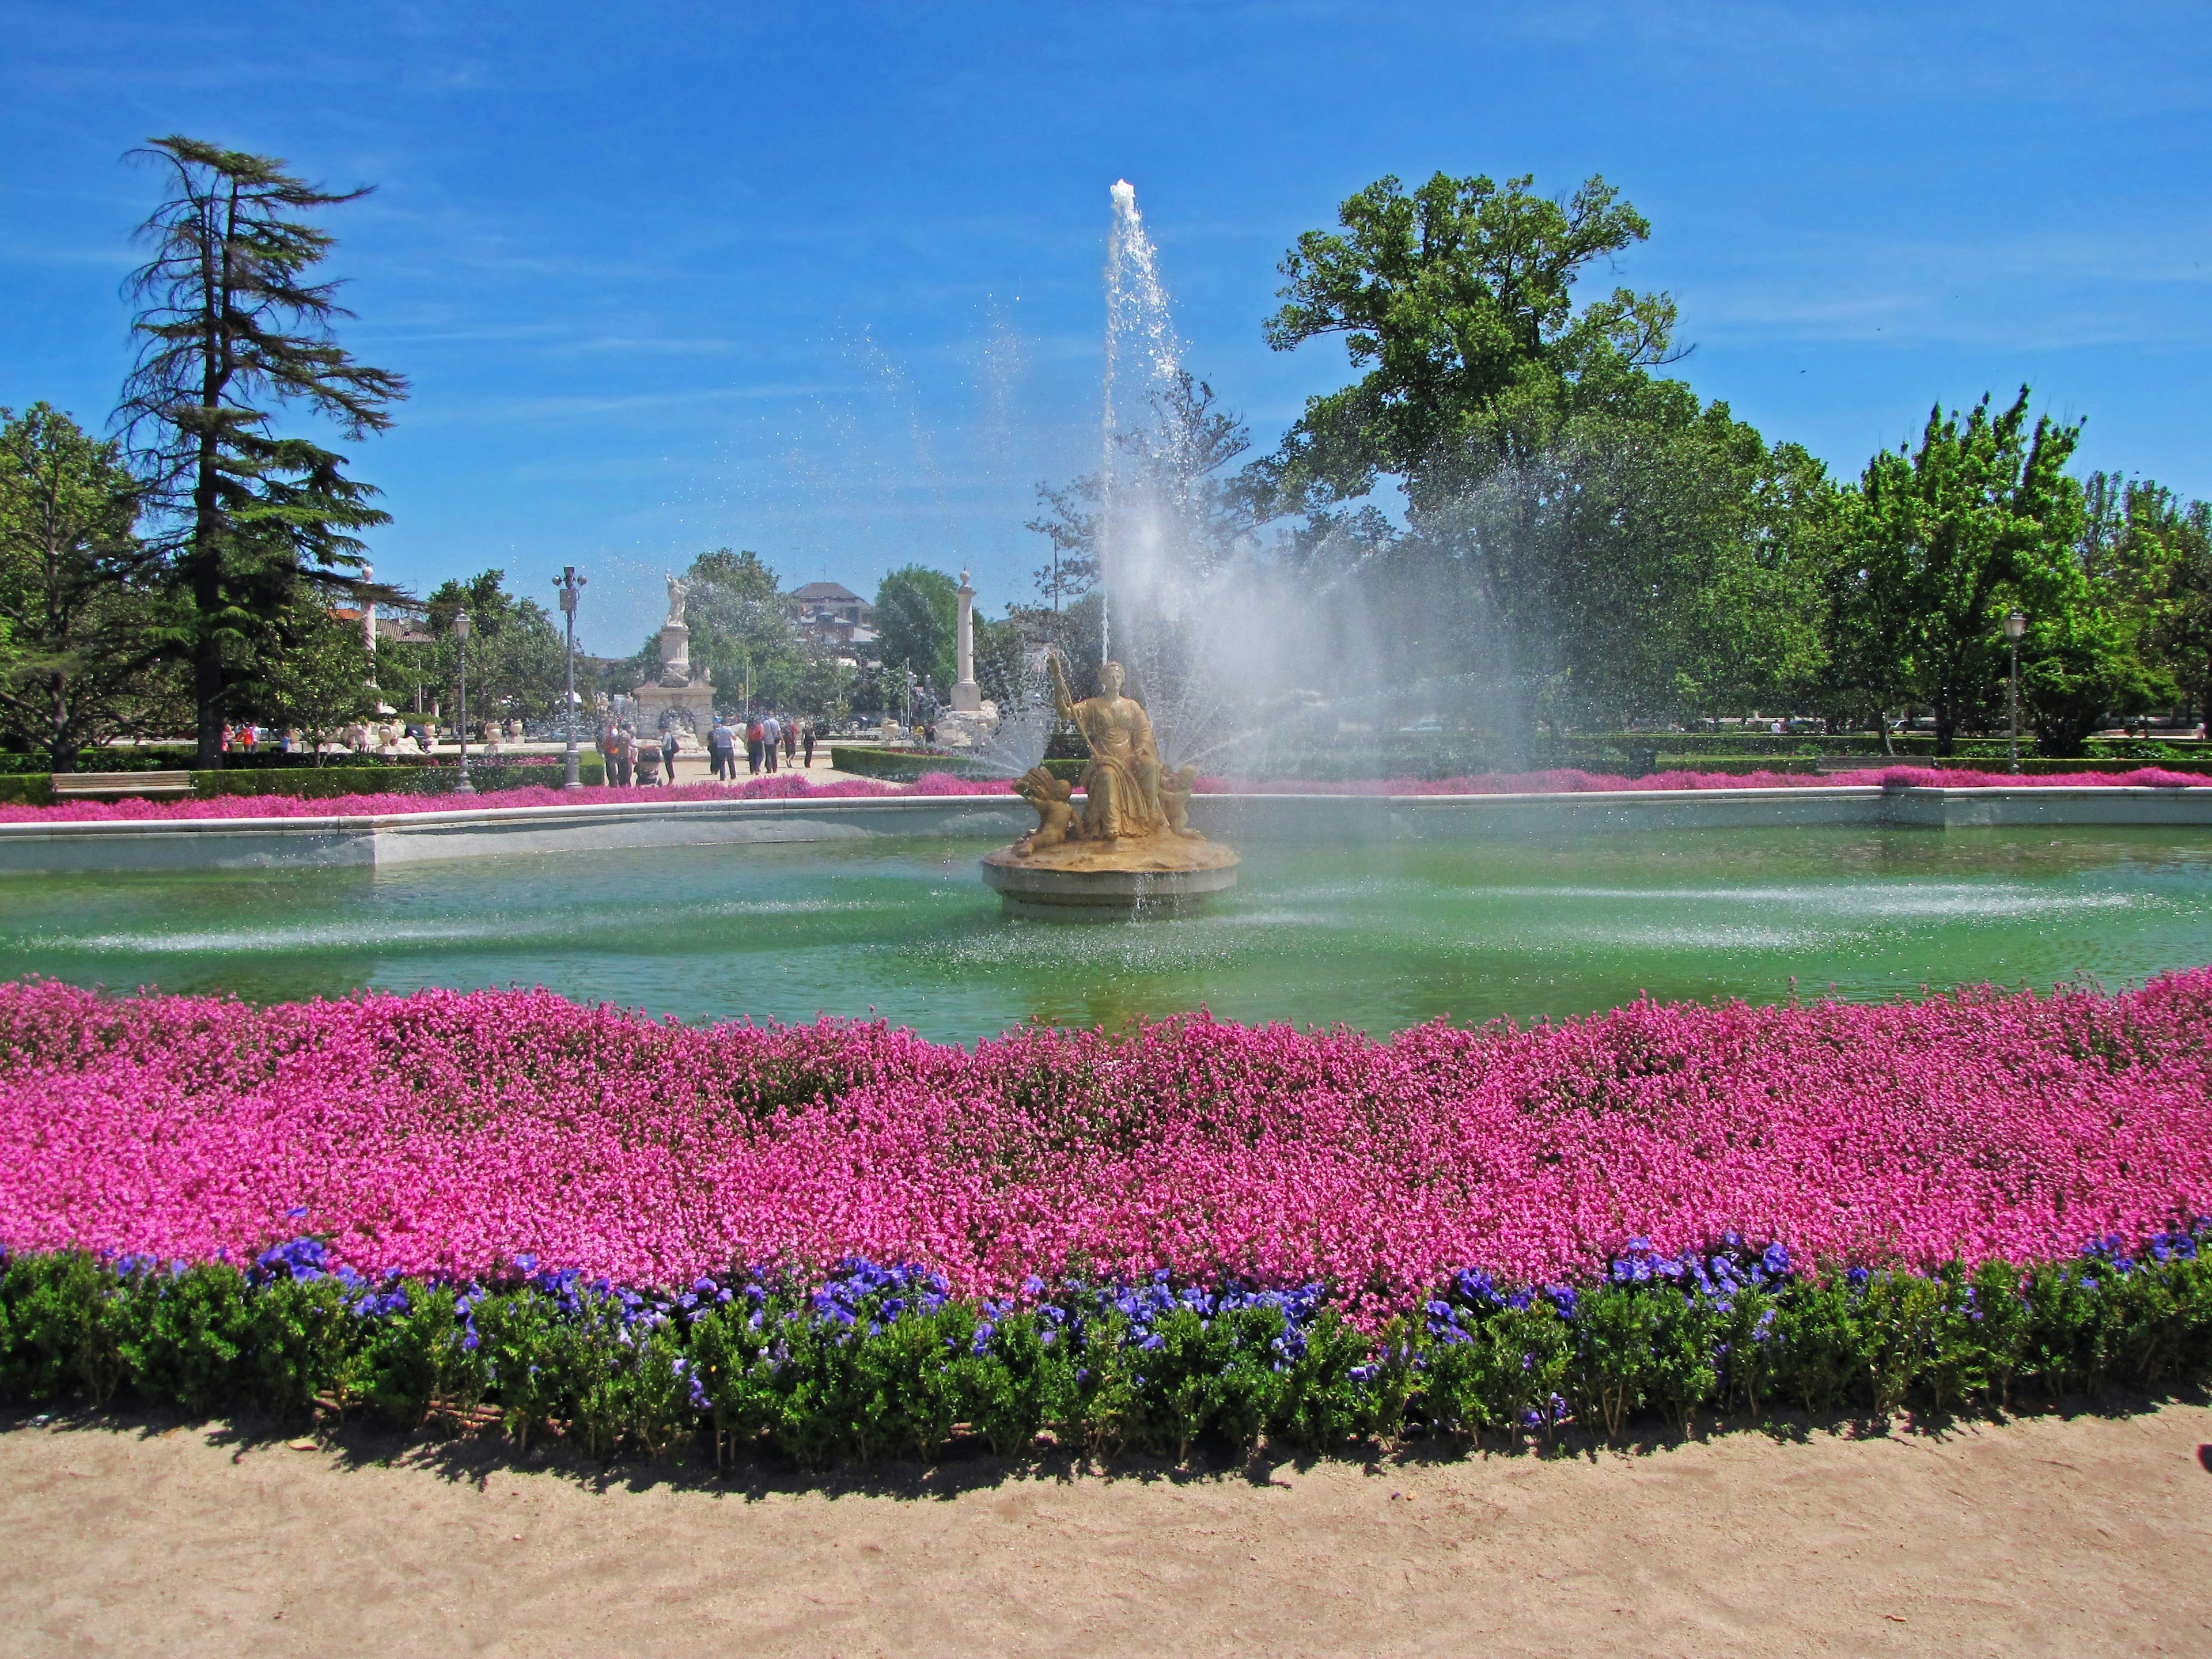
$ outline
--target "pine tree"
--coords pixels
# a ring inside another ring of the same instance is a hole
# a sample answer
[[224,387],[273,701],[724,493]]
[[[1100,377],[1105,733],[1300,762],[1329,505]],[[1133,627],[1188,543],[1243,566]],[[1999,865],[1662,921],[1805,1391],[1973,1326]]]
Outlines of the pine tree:
[[128,281],[142,346],[119,410],[167,521],[166,565],[184,603],[177,646],[191,660],[199,766],[220,767],[227,696],[302,587],[360,565],[363,545],[354,532],[390,520],[369,502],[376,489],[345,476],[345,458],[306,438],[275,430],[277,411],[295,406],[329,421],[350,441],[388,428],[388,406],[407,392],[403,376],[359,364],[335,340],[332,322],[352,314],[336,303],[337,283],[309,280],[334,245],[331,235],[299,216],[361,198],[366,188],[337,194],[289,175],[281,161],[172,135],[137,153],[167,170],[173,190],[141,228],[154,254]]

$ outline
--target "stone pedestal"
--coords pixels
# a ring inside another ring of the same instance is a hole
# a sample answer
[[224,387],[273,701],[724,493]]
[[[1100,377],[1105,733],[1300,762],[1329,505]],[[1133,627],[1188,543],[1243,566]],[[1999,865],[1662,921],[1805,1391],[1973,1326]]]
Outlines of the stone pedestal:
[[1128,843],[1067,843],[1035,854],[1023,854],[1018,844],[985,855],[981,863],[984,883],[1000,894],[1006,914],[1048,921],[1099,921],[1189,914],[1209,896],[1235,886],[1240,860],[1231,849],[1194,837],[1163,836]]
[[663,684],[684,685],[689,683],[690,677],[688,653],[689,627],[680,623],[670,622],[660,630],[659,652],[662,663],[659,679]]
[[939,746],[957,749],[980,748],[988,741],[998,725],[998,710],[993,702],[979,699],[980,708],[971,712],[957,708],[939,713],[936,724],[937,741]]
[[709,675],[703,673],[696,679],[682,685],[649,684],[639,688],[633,696],[635,724],[641,737],[665,729],[672,723],[690,733],[702,737],[713,725],[715,692]]
[[672,724],[689,732],[702,736],[713,726],[714,690],[709,672],[692,676],[688,655],[689,629],[672,616],[659,632],[661,669],[655,682],[641,686],[634,695],[635,723],[642,737],[661,731]]

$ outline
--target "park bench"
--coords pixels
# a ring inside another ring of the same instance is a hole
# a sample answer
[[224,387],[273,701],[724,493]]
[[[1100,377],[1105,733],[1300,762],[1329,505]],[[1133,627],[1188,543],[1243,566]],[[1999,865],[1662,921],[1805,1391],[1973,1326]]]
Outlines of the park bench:
[[52,775],[51,781],[52,793],[57,799],[72,796],[114,795],[187,795],[192,793],[191,774],[187,770],[153,770],[125,772],[85,772]]

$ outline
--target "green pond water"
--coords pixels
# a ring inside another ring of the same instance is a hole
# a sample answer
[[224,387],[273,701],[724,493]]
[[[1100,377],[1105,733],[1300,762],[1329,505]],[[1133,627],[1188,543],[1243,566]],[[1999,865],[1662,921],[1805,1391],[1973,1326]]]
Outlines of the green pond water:
[[1705,830],[1486,843],[1246,848],[1240,886],[1200,917],[1084,927],[1002,919],[975,865],[990,843],[945,841],[507,857],[363,871],[0,877],[0,974],[274,1000],[373,988],[543,985],[585,1003],[605,1000],[690,1019],[876,1014],[938,1038],[967,1040],[1031,1019],[1085,1025],[1207,1006],[1224,1018],[1393,1030],[1444,1015],[1459,1021],[1589,1012],[1636,997],[1782,999],[1791,988],[1864,1000],[1986,980],[2042,987],[2085,974],[2116,989],[2166,969],[2212,961],[2212,831]]

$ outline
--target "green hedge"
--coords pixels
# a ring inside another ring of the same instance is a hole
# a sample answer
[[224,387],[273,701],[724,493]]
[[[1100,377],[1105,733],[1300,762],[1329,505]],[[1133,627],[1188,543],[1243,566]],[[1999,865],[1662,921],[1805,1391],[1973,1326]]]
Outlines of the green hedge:
[[[378,765],[194,771],[191,775],[194,795],[200,799],[278,794],[313,799],[369,794],[449,795],[458,781],[457,767],[424,765],[408,767]],[[564,772],[557,759],[551,764],[471,763],[471,781],[483,793],[533,786],[559,787]],[[0,803],[40,805],[54,804],[51,775],[0,775]],[[605,783],[605,761],[595,754],[580,756],[580,780],[595,787]]]
[[2093,1401],[2114,1386],[2185,1394],[2212,1380],[2212,1263],[2202,1222],[2192,1234],[2160,1234],[2136,1261],[2104,1247],[2065,1261],[1802,1273],[1730,1249],[1709,1259],[1626,1256],[1596,1285],[1514,1290],[1462,1273],[1421,1308],[1370,1333],[1351,1325],[1320,1288],[1261,1294],[1232,1285],[1061,1286],[1021,1307],[951,1297],[924,1271],[849,1262],[826,1285],[775,1277],[699,1280],[682,1293],[639,1291],[562,1273],[514,1274],[489,1286],[396,1277],[372,1285],[325,1269],[313,1240],[271,1249],[251,1270],[64,1252],[15,1256],[0,1273],[0,1399],[21,1406],[128,1403],[204,1415],[242,1410],[293,1423],[365,1410],[398,1430],[501,1425],[520,1449],[556,1431],[586,1456],[776,1455],[803,1467],[939,1456],[963,1431],[1003,1455],[1028,1456],[1048,1432],[1061,1449],[1098,1457],[1131,1449],[1180,1461],[1204,1444],[1243,1453],[1261,1442],[1323,1455],[1415,1434],[1464,1446],[1553,1438],[1570,1421],[1591,1440],[1619,1440],[1647,1421],[1684,1434],[1718,1414],[1751,1426],[1790,1414],[2005,1412],[2027,1399]]
[[831,765],[836,769],[854,775],[896,782],[911,782],[926,773],[937,772],[963,777],[993,776],[993,770],[970,758],[864,745],[832,744],[830,751]]
[[[327,766],[318,769],[262,769],[194,772],[194,793],[201,798],[280,794],[311,799],[326,799],[354,794],[450,795],[459,781],[458,767],[447,763],[434,766]],[[551,763],[521,764],[471,761],[469,769],[471,783],[481,793],[533,786],[560,787],[565,771],[557,759]],[[605,760],[595,753],[580,756],[580,780],[587,786],[605,783]]]

